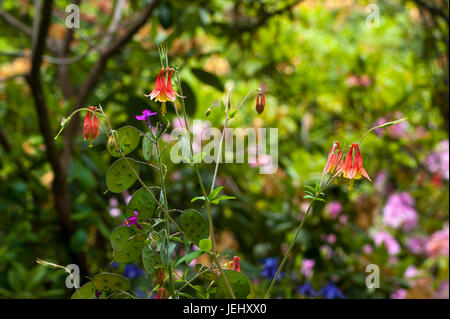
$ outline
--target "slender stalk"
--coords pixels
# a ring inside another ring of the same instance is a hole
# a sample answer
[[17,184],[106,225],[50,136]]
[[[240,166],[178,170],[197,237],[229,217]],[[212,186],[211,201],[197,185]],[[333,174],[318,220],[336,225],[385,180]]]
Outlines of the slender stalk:
[[312,200],[309,205],[305,214],[305,215],[302,220],[294,235],[294,237],[290,244],[286,253],[278,269],[276,274],[273,279],[266,293],[264,298],[267,299],[271,296],[270,295],[271,291],[280,273],[285,264],[290,253],[293,247],[305,221],[312,207],[314,200]]
[[[165,182],[165,178],[163,168],[162,166],[160,153],[159,148],[159,142],[158,139],[155,143],[156,147],[157,159],[160,175],[160,182],[161,184],[164,201],[164,206],[167,211],[168,209],[167,196]],[[175,287],[173,277],[173,272],[171,263],[169,263],[168,267],[169,277],[169,281],[171,294],[174,299],[175,295]],[[168,214],[165,215],[166,226],[166,230],[167,242],[169,242],[170,229],[169,228],[169,220],[167,216]],[[168,252],[168,245],[167,247],[167,254]]]
[[[199,182],[205,201],[207,209],[209,224],[209,233],[211,238],[213,258],[220,273],[224,280],[228,290],[232,298],[237,299],[234,293],[227,277],[220,264],[216,251],[215,246],[214,229],[210,204],[198,167],[197,162],[193,161],[197,178]],[[181,98],[182,103],[184,111],[183,114],[184,122],[187,132],[185,132],[186,135],[189,134],[189,136],[185,136],[189,142],[192,158],[193,156],[193,150],[192,143],[190,138],[190,131],[188,122],[186,116],[185,107],[185,103],[183,98]],[[183,96],[182,88],[178,70],[174,73],[176,74],[179,91],[179,95]],[[176,106],[174,108],[178,118],[180,118],[178,110]]]

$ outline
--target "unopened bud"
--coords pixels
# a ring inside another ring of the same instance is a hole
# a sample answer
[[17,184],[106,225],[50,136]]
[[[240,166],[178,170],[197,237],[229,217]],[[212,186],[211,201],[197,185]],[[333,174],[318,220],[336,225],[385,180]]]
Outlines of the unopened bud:
[[116,149],[117,145],[116,138],[114,135],[110,135],[112,136],[109,136],[108,141],[108,149],[112,150]]
[[261,92],[259,92],[256,99],[256,110],[258,113],[259,114],[263,113],[265,106],[265,97],[263,93]]

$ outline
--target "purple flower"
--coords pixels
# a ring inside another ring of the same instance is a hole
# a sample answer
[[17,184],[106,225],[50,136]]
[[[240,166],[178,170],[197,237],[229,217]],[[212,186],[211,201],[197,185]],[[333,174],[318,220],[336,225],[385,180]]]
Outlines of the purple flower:
[[417,277],[417,276],[419,273],[417,269],[414,265],[410,265],[405,271],[403,275],[405,279],[411,279]]
[[374,240],[376,246],[380,246],[384,244],[390,256],[391,255],[395,255],[399,253],[401,249],[401,248],[398,242],[389,233],[382,231],[380,231],[373,236],[373,240]]
[[340,202],[336,201],[331,201],[333,202],[328,203],[325,208],[326,212],[328,212],[330,217],[333,219],[336,219],[341,211],[342,211],[342,205]]
[[139,213],[136,211],[134,211],[134,215],[136,216],[132,216],[127,219],[124,220],[121,224],[121,226],[126,226],[130,227],[132,225],[136,225],[139,229],[143,229],[141,225],[138,223],[138,219]]
[[145,120],[147,123],[148,127],[152,127],[149,118],[152,116],[157,114],[157,112],[152,112],[149,110],[145,109],[144,111],[143,109],[142,115],[136,115],[136,119],[139,120]]
[[311,278],[313,274],[313,270],[315,263],[316,262],[312,259],[308,259],[304,258],[302,261],[301,269],[300,271],[307,279]]
[[306,283],[298,287],[298,290],[297,290],[300,295],[304,295],[307,297],[314,297],[316,294],[315,290],[313,288],[311,283],[309,282]]
[[95,294],[96,298],[99,298],[102,293],[101,291],[95,290]]
[[422,237],[414,236],[416,237],[411,237],[407,240],[406,245],[406,246],[410,252],[411,251],[414,254],[419,255],[424,253],[425,252],[425,248],[427,241],[427,239],[423,237]]
[[330,281],[331,282],[328,282],[326,286],[319,290],[317,294],[326,298],[327,299],[344,299],[345,297],[340,290],[336,287],[334,283]]
[[[278,265],[279,259],[278,257],[269,257],[271,258],[266,258],[262,259],[263,264],[263,268],[262,273],[261,272],[262,277],[272,279],[274,278],[278,269]],[[282,273],[280,273],[277,279],[278,280],[282,277]]]
[[138,277],[144,275],[144,271],[140,268],[139,268],[137,264],[133,263],[131,264],[127,264],[124,269],[123,275],[128,278],[131,279],[137,278]]
[[416,203],[409,193],[401,192],[390,196],[383,210],[383,223],[395,229],[401,228],[405,231],[409,231],[416,227],[418,220],[418,215],[416,211],[412,206]]

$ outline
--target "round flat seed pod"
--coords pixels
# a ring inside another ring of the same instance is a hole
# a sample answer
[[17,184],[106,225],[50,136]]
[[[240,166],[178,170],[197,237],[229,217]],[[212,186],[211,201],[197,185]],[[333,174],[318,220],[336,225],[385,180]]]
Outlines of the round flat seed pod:
[[[71,299],[98,299],[95,295],[96,288],[93,282],[91,281],[82,286],[72,294]],[[99,295],[99,299],[103,299],[105,298],[104,294]]]
[[110,236],[110,240],[113,250],[123,250],[126,246],[127,243],[130,238],[131,237],[135,235],[136,233],[131,227],[123,226],[119,226],[113,230]]
[[209,234],[209,229],[207,220],[197,211],[193,209],[187,209],[181,214],[180,221],[180,225],[184,232],[198,245],[200,240],[208,238]]
[[135,216],[133,211],[137,211],[139,213],[138,218],[138,222],[143,223],[141,222],[146,222],[146,218],[152,218],[156,207],[156,202],[143,186],[134,193],[131,199],[128,204],[126,211],[126,217]]
[[[121,158],[114,162],[109,168],[106,175],[106,184],[109,190],[114,193],[118,193],[122,192],[126,190],[134,184],[137,179],[128,165],[125,160],[126,159]],[[139,167],[137,163],[130,159],[127,160],[136,173],[139,174]]]
[[[250,292],[250,286],[248,278],[240,272],[233,270],[224,270],[228,280],[235,295],[239,299],[246,299]],[[228,299],[232,297],[229,292],[226,284],[221,275],[219,278],[216,294],[216,299]]]
[[161,265],[161,259],[159,253],[150,249],[148,246],[145,246],[142,251],[142,257],[144,268],[147,274],[153,275],[157,267],[157,266]]
[[118,262],[121,263],[129,263],[137,260],[140,256],[142,252],[142,249],[144,245],[144,242],[135,240],[129,240],[125,245],[124,243],[123,249],[119,250],[114,250],[113,255],[113,259]]
[[[131,126],[125,126],[117,130],[118,136],[118,146],[122,151],[124,155],[126,155],[133,151],[139,145],[140,137],[140,133],[135,127]],[[109,144],[108,142],[107,147],[108,152],[114,157],[120,157],[122,156],[118,150],[114,146]]]
[[131,289],[131,285],[129,281],[126,277],[117,274],[111,273],[101,273],[96,275],[92,280],[96,289],[99,291],[107,290],[114,291],[128,290]]

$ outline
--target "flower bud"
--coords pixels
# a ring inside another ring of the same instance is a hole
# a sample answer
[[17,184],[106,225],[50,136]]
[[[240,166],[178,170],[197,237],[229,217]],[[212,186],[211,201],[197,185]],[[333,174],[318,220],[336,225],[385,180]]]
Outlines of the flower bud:
[[259,114],[263,113],[265,106],[265,97],[263,93],[261,92],[259,92],[256,99],[256,110],[258,114]]

